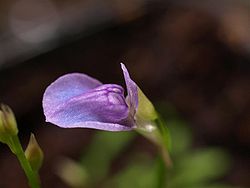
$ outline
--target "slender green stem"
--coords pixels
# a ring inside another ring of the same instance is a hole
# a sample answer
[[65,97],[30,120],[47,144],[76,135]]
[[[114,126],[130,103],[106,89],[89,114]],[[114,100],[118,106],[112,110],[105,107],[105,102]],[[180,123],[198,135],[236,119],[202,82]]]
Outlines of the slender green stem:
[[161,136],[162,142],[160,146],[160,148],[164,162],[166,163],[166,167],[168,168],[172,167],[172,161],[170,157],[169,152],[171,149],[171,140],[169,132],[167,128],[163,119],[162,119],[159,114],[158,117],[155,122],[157,123]]
[[157,179],[158,179],[156,187],[159,188],[166,188],[166,174],[167,170],[164,162],[162,158],[162,156],[159,156],[156,161],[157,161]]
[[158,165],[158,188],[164,188],[168,187],[168,180],[167,182],[168,176],[169,173],[168,173],[172,166],[172,161],[169,154],[169,150],[171,150],[171,140],[169,132],[164,121],[161,117],[162,116],[158,115],[158,119],[155,121],[157,124],[161,135],[161,139],[162,145],[159,146],[159,148],[161,152],[161,156],[159,156],[158,163],[159,167]]
[[38,173],[33,171],[28,160],[27,159],[24,152],[19,139],[17,135],[13,136],[12,136],[9,141],[10,141],[9,144],[8,144],[13,153],[16,155],[19,161],[21,166],[25,173],[28,179],[30,187],[33,188],[40,188],[40,182],[39,178]]

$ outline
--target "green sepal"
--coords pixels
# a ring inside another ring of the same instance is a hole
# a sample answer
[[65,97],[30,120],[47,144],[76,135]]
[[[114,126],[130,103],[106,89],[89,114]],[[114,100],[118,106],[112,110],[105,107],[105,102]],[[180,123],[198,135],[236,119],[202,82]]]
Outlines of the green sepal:
[[151,102],[142,91],[138,86],[138,106],[136,114],[136,118],[146,120],[148,121],[149,120],[151,121],[157,119],[157,113],[152,103]]

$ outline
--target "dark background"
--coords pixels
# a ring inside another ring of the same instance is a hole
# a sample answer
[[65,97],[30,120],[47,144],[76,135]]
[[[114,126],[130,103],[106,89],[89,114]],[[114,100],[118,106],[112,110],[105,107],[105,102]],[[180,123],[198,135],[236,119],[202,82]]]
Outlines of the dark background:
[[[124,85],[119,62],[125,63],[132,77],[153,102],[159,102],[173,105],[181,116],[188,122],[194,135],[194,147],[219,146],[229,152],[232,157],[232,167],[224,181],[230,184],[246,187],[250,186],[249,173],[250,115],[250,33],[250,6],[248,1],[189,1],[172,1],[116,0],[104,2],[96,1],[45,1],[24,0],[20,1],[0,1],[0,101],[11,106],[16,115],[20,131],[20,136],[24,144],[28,142],[29,132],[34,132],[45,154],[45,164],[41,170],[41,177],[45,187],[66,187],[53,172],[53,163],[62,155],[77,157],[88,143],[95,130],[79,129],[68,130],[58,128],[45,122],[41,104],[43,92],[47,86],[59,76],[71,72],[82,72],[92,76],[106,83],[115,83]],[[26,180],[15,158],[4,145],[0,145],[0,188],[26,187]]]

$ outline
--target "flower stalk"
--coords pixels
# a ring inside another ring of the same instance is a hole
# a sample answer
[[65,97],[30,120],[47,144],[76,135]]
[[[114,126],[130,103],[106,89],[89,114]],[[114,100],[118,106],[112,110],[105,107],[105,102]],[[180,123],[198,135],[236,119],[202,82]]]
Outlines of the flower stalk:
[[4,143],[5,144],[9,147],[13,154],[15,154],[21,166],[24,171],[29,183],[30,187],[33,188],[40,188],[40,182],[38,172],[32,169],[31,163],[29,162],[27,157],[26,157],[23,149],[18,136],[18,129],[16,121],[14,114],[10,108],[6,105],[2,104],[0,110],[0,142]]
[[171,167],[172,163],[171,159],[169,155],[169,151],[171,146],[171,141],[169,132],[167,128],[166,124],[158,113],[155,109],[154,106],[144,93],[143,93],[139,87],[138,88],[138,97],[139,103],[137,111],[135,118],[137,123],[137,127],[135,130],[146,138],[148,139],[156,145],[159,149],[159,151],[166,166],[167,167]]
[[24,171],[29,183],[30,187],[33,188],[40,188],[40,182],[39,178],[38,173],[33,170],[30,164],[25,155],[24,151],[22,147],[19,139],[18,136],[12,136],[9,141],[7,145],[8,145],[11,150],[16,156],[21,166]]

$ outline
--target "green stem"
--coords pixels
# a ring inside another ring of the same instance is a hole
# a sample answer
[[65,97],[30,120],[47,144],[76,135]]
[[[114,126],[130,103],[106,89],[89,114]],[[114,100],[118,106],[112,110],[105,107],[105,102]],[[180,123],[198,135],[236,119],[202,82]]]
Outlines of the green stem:
[[8,144],[13,153],[16,155],[19,161],[21,166],[25,173],[27,178],[28,178],[29,184],[31,188],[40,188],[40,182],[39,178],[38,173],[33,171],[28,160],[27,159],[24,152],[18,137],[17,135],[10,137],[10,143]]
[[169,152],[171,149],[171,140],[169,132],[163,119],[158,114],[158,119],[155,120],[155,121],[158,126],[160,132],[161,138],[161,142],[162,142],[159,147],[161,147],[160,148],[164,162],[166,163],[166,167],[168,168],[172,167],[172,161],[170,157]]
[[167,170],[163,160],[162,157],[163,156],[159,156],[157,160],[157,179],[158,179],[156,187],[159,188],[166,188],[166,174]]

